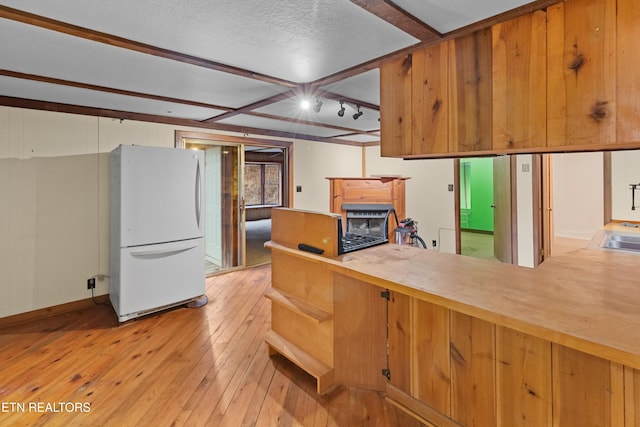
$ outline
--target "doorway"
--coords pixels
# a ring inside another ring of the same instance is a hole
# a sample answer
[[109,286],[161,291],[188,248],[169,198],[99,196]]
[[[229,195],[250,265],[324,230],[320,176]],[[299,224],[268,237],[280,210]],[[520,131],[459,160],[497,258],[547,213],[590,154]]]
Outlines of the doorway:
[[455,187],[459,189],[458,199],[456,206],[458,221],[457,245],[459,254],[510,263],[514,262],[512,228],[512,211],[513,207],[512,196],[512,159],[508,156],[465,158],[456,160]]
[[[270,253],[265,253],[264,242],[270,239],[270,211],[272,207],[279,206],[288,207],[291,199],[290,183],[291,179],[292,143],[288,142],[255,140],[231,136],[182,131],[175,131],[175,147],[200,150],[205,151],[204,194],[205,218],[205,271],[207,276],[255,265],[270,262]],[[273,170],[267,167],[262,176],[264,197],[257,204],[254,198],[253,186],[257,181],[250,176],[253,169],[250,165],[256,163],[256,156],[253,152],[260,152],[274,163],[274,157],[278,156],[277,202],[273,202],[274,187]],[[254,229],[256,214],[264,216],[268,223],[268,227],[263,223],[259,230]],[[256,259],[254,248],[258,248],[260,256]],[[247,201],[247,191],[251,197]],[[247,155],[252,161],[247,162]]]
[[246,266],[260,265],[271,262],[271,252],[263,244],[271,239],[271,209],[275,207],[288,206],[288,193],[286,189],[287,164],[286,159],[287,149],[282,147],[245,145],[244,185],[245,203]]

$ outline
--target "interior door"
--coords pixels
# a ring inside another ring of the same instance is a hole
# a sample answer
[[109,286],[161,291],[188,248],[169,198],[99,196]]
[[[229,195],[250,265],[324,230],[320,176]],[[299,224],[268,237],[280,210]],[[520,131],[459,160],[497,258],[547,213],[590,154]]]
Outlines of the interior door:
[[494,256],[501,261],[507,263],[514,263],[513,249],[512,204],[512,184],[511,173],[512,165],[511,156],[499,156],[494,158],[493,163],[494,207]]
[[243,190],[244,150],[242,144],[232,144],[218,143],[213,140],[205,140],[185,138],[184,143],[185,148],[203,150],[205,154],[204,176],[205,182],[204,196],[205,216],[205,271],[208,275],[235,268],[245,266],[245,244],[244,221]]

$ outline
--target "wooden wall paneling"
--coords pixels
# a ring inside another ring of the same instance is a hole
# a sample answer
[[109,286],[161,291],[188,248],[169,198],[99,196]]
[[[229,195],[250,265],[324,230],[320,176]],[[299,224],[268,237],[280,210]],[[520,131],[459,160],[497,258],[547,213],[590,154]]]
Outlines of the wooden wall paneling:
[[450,344],[451,354],[451,383],[452,391],[451,418],[468,427],[496,426],[495,377],[495,325],[457,312],[451,312],[451,340]]
[[546,66],[546,12],[541,10],[492,26],[492,36],[493,148],[498,150],[546,147]]
[[412,147],[412,154],[435,153],[448,153],[448,108],[449,104],[448,89],[448,52],[447,43],[445,42],[423,48],[413,54],[412,87],[412,117],[411,121]]
[[412,364],[412,396],[432,407],[446,416],[451,417],[451,382],[450,349],[449,310],[443,307],[412,298],[411,310],[412,338],[411,352]]
[[485,29],[455,39],[448,42],[450,48],[449,59],[449,90],[450,108],[449,112],[450,132],[450,151],[457,152],[489,151],[492,147],[492,137],[491,133],[492,119],[492,98],[491,29]]
[[335,378],[337,383],[351,387],[383,391],[387,380],[381,371],[387,367],[386,342],[387,338],[386,299],[381,296],[382,289],[367,283],[338,274],[334,274],[334,327]]
[[553,5],[547,9],[548,49],[548,86],[547,93],[548,147],[579,145],[602,145],[611,144],[616,141],[615,129],[616,123],[616,71],[615,50],[616,28],[616,0],[574,0]]
[[638,70],[640,66],[640,49],[638,49],[638,40],[640,40],[640,3],[636,0],[617,0],[617,38],[616,42],[617,78],[617,128],[616,132],[617,142],[635,142],[640,141],[640,92],[640,74]]
[[[345,178],[334,180],[340,187],[342,202],[345,203],[393,203],[393,188],[391,180],[382,180],[374,178],[370,179],[351,179]],[[339,209],[335,212],[341,212],[341,206],[334,206]]]
[[622,365],[553,343],[552,347],[553,405],[553,427],[573,425],[584,427],[609,426],[624,426],[624,392],[623,369]]
[[389,367],[391,374],[389,383],[401,391],[409,395],[411,394],[411,374],[412,370],[411,349],[411,299],[409,296],[395,292],[391,292],[388,307],[388,336],[389,358]]
[[400,157],[411,153],[412,94],[411,89],[412,55],[408,54],[399,57],[389,62],[382,64],[380,68],[380,101],[381,155],[387,157]]
[[552,411],[551,342],[503,327],[496,326],[496,379],[497,427],[523,427],[552,426]]
[[626,366],[624,370],[625,408],[625,427],[640,427],[640,371]]

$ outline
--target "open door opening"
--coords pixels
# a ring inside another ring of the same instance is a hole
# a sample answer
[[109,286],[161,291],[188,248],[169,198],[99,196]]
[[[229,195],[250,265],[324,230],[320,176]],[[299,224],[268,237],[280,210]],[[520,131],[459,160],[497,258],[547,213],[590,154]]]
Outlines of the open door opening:
[[513,250],[512,191],[513,186],[511,176],[512,161],[509,155],[497,157],[473,158],[457,159],[458,164],[456,176],[459,200],[457,204],[458,229],[458,254],[488,259],[495,259],[509,263],[514,262]]
[[292,142],[254,140],[247,138],[176,130],[175,147],[200,150],[205,151],[205,201],[205,269],[207,276],[236,269],[270,262],[270,253],[264,249],[264,241],[270,240],[270,211],[272,207],[281,206],[288,207],[292,197],[290,185],[291,180]]
[[246,266],[254,266],[271,262],[271,252],[264,247],[264,243],[271,239],[271,209],[274,207],[289,206],[288,177],[288,147],[245,145],[245,154],[244,177],[246,250]]

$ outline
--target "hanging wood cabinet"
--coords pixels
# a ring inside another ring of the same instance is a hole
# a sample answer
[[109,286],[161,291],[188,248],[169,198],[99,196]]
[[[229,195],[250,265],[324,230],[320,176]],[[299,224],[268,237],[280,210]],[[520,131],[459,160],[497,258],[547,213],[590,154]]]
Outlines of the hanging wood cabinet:
[[[567,0],[537,11],[496,24],[490,28],[422,48],[381,65],[381,152],[383,156],[411,158],[450,157],[481,155],[606,150],[640,148],[640,78],[637,72],[640,56],[637,41],[640,37],[640,7],[636,0]],[[439,77],[444,73],[441,62],[423,58],[434,58],[437,50],[448,51],[448,89]],[[438,118],[427,110],[436,93],[444,93],[441,102],[434,102],[440,112]],[[448,136],[442,132],[441,120],[449,121]]]

